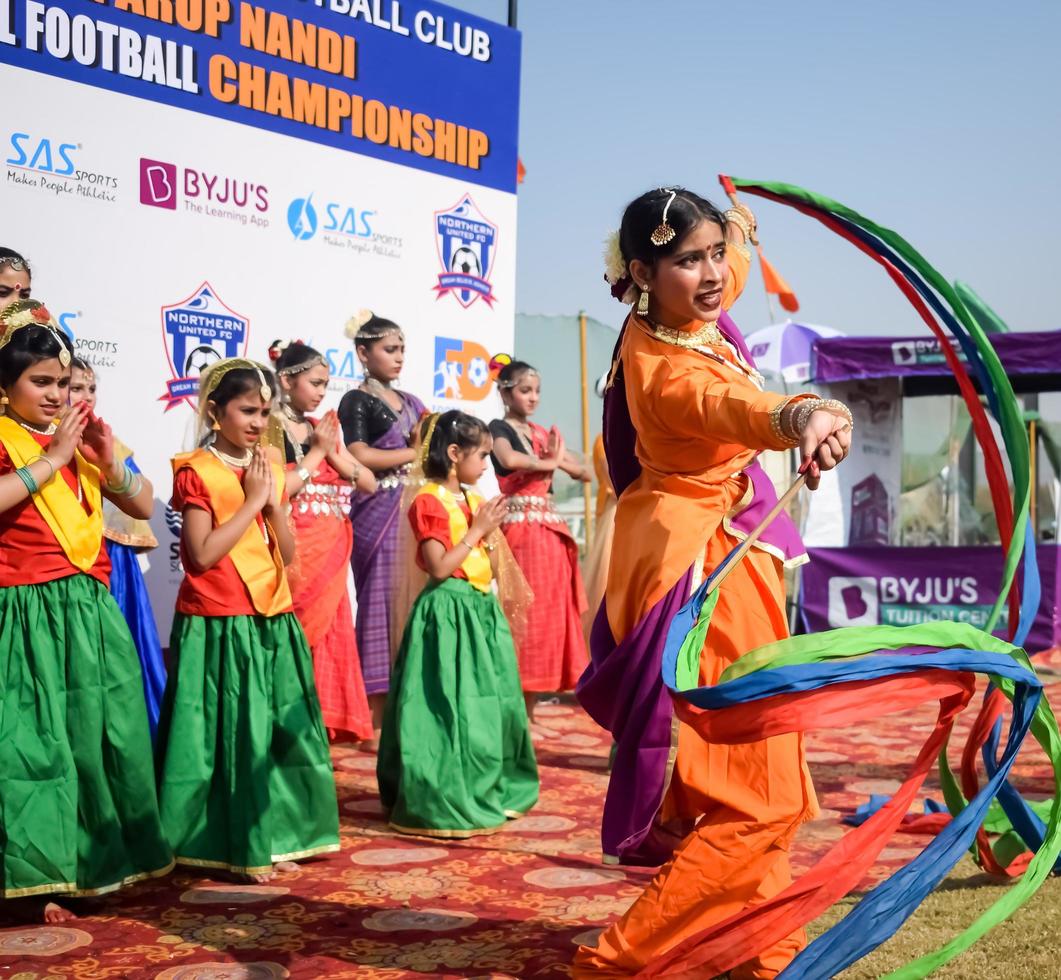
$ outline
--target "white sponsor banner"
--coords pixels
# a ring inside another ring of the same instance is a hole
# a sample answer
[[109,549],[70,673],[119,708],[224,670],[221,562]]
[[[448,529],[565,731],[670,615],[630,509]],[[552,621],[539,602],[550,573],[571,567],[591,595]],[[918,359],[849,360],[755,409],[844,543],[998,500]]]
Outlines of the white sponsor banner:
[[362,306],[400,323],[407,336],[407,357],[401,385],[437,408],[460,407],[490,419],[499,407],[486,367],[491,354],[513,348],[517,202],[514,193],[0,64],[0,89],[20,93],[4,115],[3,244],[24,253],[34,267],[33,294],[51,309],[99,374],[99,412],[129,446],[157,489],[153,526],[161,546],[149,556],[146,575],[162,637],[167,638],[180,571],[175,534],[167,527],[166,508],[171,489],[170,457],[190,447],[197,371],[221,356],[244,355],[265,361],[274,338],[298,338],[326,353],[334,376],[326,409],[357,381],[360,371],[343,325]]

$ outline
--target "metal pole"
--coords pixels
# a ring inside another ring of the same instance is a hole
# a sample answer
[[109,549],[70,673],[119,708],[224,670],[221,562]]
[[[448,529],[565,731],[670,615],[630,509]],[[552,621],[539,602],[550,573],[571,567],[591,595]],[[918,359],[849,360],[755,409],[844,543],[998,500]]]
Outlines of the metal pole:
[[508,26],[511,28],[517,28],[517,12],[518,0],[508,0]]
[[[587,319],[584,311],[580,311],[579,317],[581,395],[582,429],[582,448],[584,461],[588,461],[591,457],[588,379],[587,348]],[[588,553],[592,538],[592,523],[593,515],[592,506],[591,483],[583,483],[583,488],[586,548]]]

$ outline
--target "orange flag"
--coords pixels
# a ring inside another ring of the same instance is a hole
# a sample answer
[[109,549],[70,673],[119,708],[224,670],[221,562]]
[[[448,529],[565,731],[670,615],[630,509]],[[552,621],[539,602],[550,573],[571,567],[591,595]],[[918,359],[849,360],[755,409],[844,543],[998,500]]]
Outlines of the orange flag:
[[795,294],[783,278],[766,258],[759,246],[757,249],[761,264],[762,277],[766,291],[777,295],[781,306],[788,312],[796,312],[799,308],[799,304]]
[[522,162],[518,157],[517,162],[517,184],[520,184],[524,181],[526,173],[526,169]]

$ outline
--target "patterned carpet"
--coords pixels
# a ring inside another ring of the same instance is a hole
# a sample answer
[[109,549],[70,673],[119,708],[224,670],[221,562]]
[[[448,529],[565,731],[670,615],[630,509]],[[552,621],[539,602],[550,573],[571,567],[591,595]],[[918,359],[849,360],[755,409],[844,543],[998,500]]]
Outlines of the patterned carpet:
[[[282,978],[350,978],[384,980],[422,976],[492,979],[565,977],[577,943],[588,941],[639,893],[646,873],[600,866],[597,826],[605,786],[609,741],[578,708],[563,703],[541,705],[539,720],[550,729],[539,749],[543,791],[537,809],[496,835],[467,841],[421,840],[389,834],[375,795],[374,759],[348,746],[333,747],[343,835],[341,852],[264,886],[224,884],[184,870],[108,897],[94,913],[62,927],[13,927],[0,930],[0,976],[12,980],[56,980],[60,978],[154,980],[278,980]],[[798,870],[805,868],[846,831],[839,818],[873,793],[894,791],[933,722],[931,706],[917,715],[886,719],[860,729],[821,733],[809,739],[808,752],[823,815],[799,834],[793,859]],[[1036,746],[1019,759],[1017,782],[1033,796],[1049,793],[1049,768]],[[920,852],[927,838],[899,834],[865,884],[871,884]]]

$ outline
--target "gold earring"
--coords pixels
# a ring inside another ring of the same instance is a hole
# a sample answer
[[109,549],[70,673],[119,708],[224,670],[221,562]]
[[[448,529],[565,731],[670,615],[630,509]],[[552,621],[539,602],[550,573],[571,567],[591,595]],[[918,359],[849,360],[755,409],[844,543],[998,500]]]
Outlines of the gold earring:
[[212,431],[220,431],[221,425],[220,427],[219,421],[215,418],[213,418],[211,427]]
[[637,312],[640,316],[644,316],[648,313],[649,307],[649,301],[650,295],[647,285],[642,289],[637,306]]

